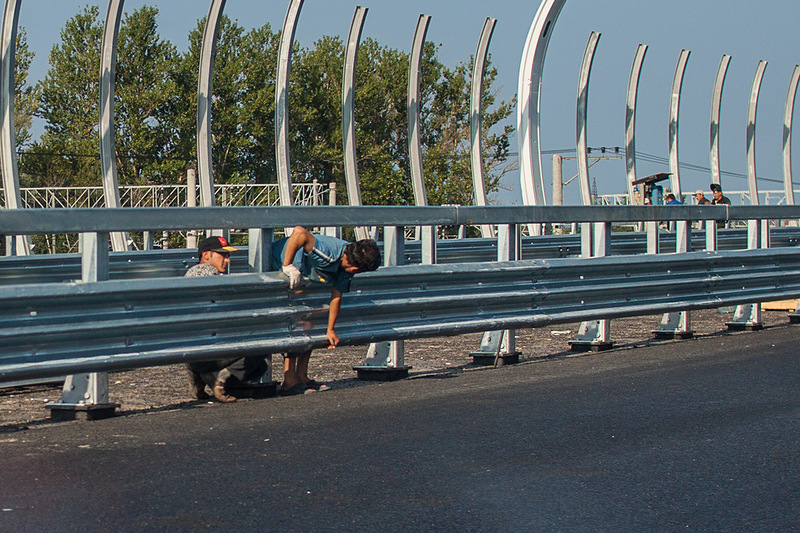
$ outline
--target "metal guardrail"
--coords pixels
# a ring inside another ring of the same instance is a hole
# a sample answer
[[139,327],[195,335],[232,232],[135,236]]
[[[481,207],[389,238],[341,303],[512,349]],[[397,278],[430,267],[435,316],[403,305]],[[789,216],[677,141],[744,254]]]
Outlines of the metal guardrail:
[[[358,343],[461,333],[691,309],[795,297],[800,293],[800,248],[623,256],[500,263],[454,264],[392,267],[357,276],[336,326],[343,342]],[[327,291],[313,288],[289,294],[284,283],[270,274],[237,274],[222,278],[173,278],[0,286],[0,382],[136,367],[240,354],[281,352],[325,345]],[[607,230],[611,223],[637,221],[799,219],[800,207],[721,206],[699,207],[445,207],[288,207],[6,210],[0,211],[0,225],[10,234],[85,233],[87,247],[82,256],[82,279],[103,279],[108,272],[108,233],[115,231],[151,231],[156,229],[249,228],[251,233],[250,267],[263,272],[272,228],[291,226],[383,226],[402,236],[401,228],[414,225],[515,224],[578,222],[598,223]]]
[[[0,285],[64,282],[79,280],[81,276],[81,254],[43,254],[0,258]],[[180,249],[120,252],[109,253],[109,279],[135,279],[182,276],[197,260],[194,250]],[[481,238],[441,240],[437,242],[437,255],[439,263],[487,262],[496,260],[498,248],[497,239]],[[546,235],[522,238],[522,259],[539,259],[580,256],[581,252],[581,235]],[[626,255],[641,254],[647,252],[647,234],[642,232],[622,232],[611,234],[611,255]],[[747,249],[747,231],[742,229],[732,229],[719,231],[718,250]],[[797,246],[800,242],[800,228],[795,227],[771,228],[770,237],[771,247]],[[418,241],[405,242],[405,264],[418,264],[422,262],[422,243]],[[248,271],[248,247],[243,247],[232,255],[231,273],[243,273]],[[661,250],[675,250],[676,234],[662,231],[659,235]],[[695,231],[692,236],[692,250],[701,250],[705,248],[705,237],[703,232]]]
[[[471,332],[702,308],[800,295],[800,250],[790,248],[731,252],[643,255],[632,261],[630,257],[540,260],[484,264],[398,266],[355,277],[352,293],[347,293],[336,330],[343,342],[351,344]],[[328,292],[320,287],[288,292],[286,283],[273,274],[243,274],[217,278],[188,278],[35,285],[0,288],[0,382],[96,371],[107,371],[188,361],[227,355],[267,354],[325,346]]]
[[718,206],[553,206],[469,207],[458,206],[416,207],[395,206],[233,207],[81,209],[34,209],[0,210],[0,227],[6,235],[23,235],[126,231],[133,232],[211,228],[225,229],[290,227],[298,224],[317,227],[341,226],[453,226],[495,224],[622,223],[649,221],[715,220],[720,221],[785,219],[800,220],[800,206]]

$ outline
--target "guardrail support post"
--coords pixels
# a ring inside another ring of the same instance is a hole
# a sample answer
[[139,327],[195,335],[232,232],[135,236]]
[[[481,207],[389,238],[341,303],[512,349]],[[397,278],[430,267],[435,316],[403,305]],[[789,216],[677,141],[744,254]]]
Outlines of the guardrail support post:
[[251,271],[257,273],[267,272],[271,270],[271,262],[272,244],[274,237],[274,229],[262,229],[252,228],[249,230],[248,247],[248,252],[249,266]]
[[718,230],[717,221],[712,220],[705,221],[706,251],[716,251],[718,248]]
[[[599,320],[581,322],[577,338],[569,342],[571,349],[575,351],[601,351],[611,349],[614,343],[610,339],[610,321],[605,319]],[[582,223],[582,257],[602,257],[610,255],[611,231],[611,224],[604,222],[591,224],[587,223]]]
[[[515,343],[516,330],[502,330],[485,332],[478,350],[470,354],[473,359],[473,363],[477,365],[501,365],[518,363],[521,352],[516,350]],[[512,261],[521,259],[521,237],[518,224],[499,224],[498,228],[498,261]]]
[[[50,412],[50,418],[57,421],[74,420],[80,415],[87,420],[97,420],[114,416],[118,404],[108,402],[108,374],[103,372],[71,375],[65,379],[60,400],[46,405]],[[88,283],[107,280],[109,275],[109,232],[103,233],[80,233],[79,242],[82,258],[81,264],[82,282]]]
[[[751,331],[763,329],[763,322],[761,316],[761,305],[758,301],[754,303],[742,304],[737,306],[735,310],[733,320],[725,323],[728,329],[737,331],[746,330]],[[768,223],[768,221],[758,220],[748,220],[748,249],[769,248],[769,229],[768,224],[764,229],[764,223]]]
[[[655,338],[662,339],[671,339],[676,338],[683,339],[693,337],[694,333],[691,329],[691,320],[689,311],[686,311],[664,313],[661,320],[660,328],[652,331]],[[690,221],[676,221],[676,253],[685,253],[691,250],[691,229],[692,225]]]
[[645,224],[646,230],[647,254],[656,254],[660,253],[660,230],[658,221],[647,221]]
[[[251,272],[258,273],[268,272],[272,270],[271,265],[272,243],[274,239],[274,230],[270,228],[250,228],[248,232],[248,263]],[[266,369],[262,375],[251,379],[238,385],[234,394],[238,393],[244,397],[267,397],[276,395],[279,383],[272,380],[273,370],[273,362],[272,353],[265,353]]]
[[[374,381],[393,381],[407,378],[411,367],[404,364],[404,340],[399,340],[374,343],[370,344],[364,365],[354,367],[358,379]],[[384,266],[398,266],[405,264],[405,226],[386,226],[384,230]]]
[[437,264],[437,226],[421,226],[421,264]]

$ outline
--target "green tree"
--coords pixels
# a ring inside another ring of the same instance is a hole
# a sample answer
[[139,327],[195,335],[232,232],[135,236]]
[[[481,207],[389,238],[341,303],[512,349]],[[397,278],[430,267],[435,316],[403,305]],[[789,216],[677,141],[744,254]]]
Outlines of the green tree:
[[[470,151],[470,114],[471,70],[465,63],[460,63],[453,69],[441,68],[433,97],[426,107],[422,120],[423,144],[426,148],[423,165],[429,204],[434,205],[449,203],[469,206],[474,200]],[[514,104],[502,101],[492,110],[497,95],[489,90],[497,74],[496,68],[487,68],[482,95],[482,125],[485,174],[485,187],[487,194],[497,190],[500,179],[504,172],[503,164],[508,160],[510,143],[508,138],[514,126],[501,124],[513,111]],[[493,131],[499,127],[500,133]]]
[[[223,15],[220,24],[212,82],[212,153],[215,181],[219,183],[234,182],[266,182],[275,180],[273,119],[274,101],[274,75],[277,58],[277,37],[268,24],[246,33],[238,24]],[[196,157],[196,112],[198,68],[205,20],[201,20],[189,36],[189,49],[182,57],[177,76],[182,97],[178,107],[181,151]]]
[[28,145],[32,138],[31,133],[32,121],[38,107],[38,91],[36,87],[29,85],[28,78],[30,66],[35,54],[31,51],[27,42],[27,31],[22,27],[17,31],[15,57],[15,141],[18,148]]
[[[382,46],[370,38],[361,44],[357,69],[355,112],[359,175],[363,204],[404,205],[413,203],[409,164],[406,101],[409,58],[407,54]],[[469,142],[470,138],[469,114],[470,70],[463,62],[450,70],[437,59],[437,46],[426,42],[421,65],[420,96],[421,120],[421,146],[428,201],[431,205],[450,204],[471,204],[473,200]],[[341,139],[341,76],[344,47],[339,38],[327,37],[317,42],[312,50],[301,49],[295,55],[291,83],[290,120],[292,164],[296,181],[335,181],[342,191],[344,186]],[[487,193],[496,190],[509,150],[508,136],[514,127],[501,124],[513,111],[513,103],[496,102],[491,86],[497,74],[496,69],[489,68],[484,82],[483,115],[486,185]]]
[[98,22],[99,8],[95,6],[86,6],[83,11],[68,20],[61,32],[61,42],[52,48],[49,59],[50,68],[45,78],[37,85],[41,98],[38,114],[46,122],[42,138],[33,145],[26,159],[25,172],[30,185],[47,186],[58,186],[98,184],[100,172],[98,154],[98,134],[99,62],[102,25]]
[[172,74],[176,70],[179,58],[175,46],[160,38],[156,19],[158,12],[157,8],[145,6],[125,17],[121,27],[118,42],[118,58],[116,71],[115,140],[119,180],[121,184],[177,183],[181,170],[187,165],[185,161],[171,159],[175,155],[175,129],[174,100],[178,97],[177,86]]
[[404,205],[413,202],[413,194],[410,182],[407,141],[407,115],[406,106],[408,71],[408,54],[383,46],[373,39],[365,39],[360,48],[356,77],[355,114],[359,177],[363,203],[369,205]]
[[268,183],[276,181],[276,172],[274,138],[275,82],[279,34],[272,31],[269,23],[251,31],[244,38],[240,52],[243,65],[243,91],[241,95],[241,110],[242,132],[247,144],[242,156],[243,173],[251,181],[257,183]]

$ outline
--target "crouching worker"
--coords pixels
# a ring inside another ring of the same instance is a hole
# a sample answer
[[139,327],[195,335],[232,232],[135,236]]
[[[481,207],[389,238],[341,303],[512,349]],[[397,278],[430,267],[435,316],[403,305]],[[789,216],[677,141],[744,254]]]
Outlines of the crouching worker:
[[[357,273],[377,270],[382,260],[377,245],[371,238],[352,243],[328,236],[312,234],[302,227],[296,226],[290,237],[276,241],[272,248],[272,268],[281,271],[289,278],[290,290],[301,286],[303,275],[313,281],[331,285],[331,295],[327,327],[328,349],[334,348],[340,343],[335,328],[341,305],[342,294],[350,291],[351,278]],[[278,395],[293,395],[320,390],[328,390],[328,386],[309,378],[308,369],[311,351],[300,353],[288,353],[284,362],[284,379]]]
[[[241,382],[261,376],[269,369],[264,356],[249,356],[211,361],[191,362],[186,365],[190,383],[190,394],[196,399],[205,399],[209,397],[205,390],[207,384],[210,388],[214,397],[221,402],[235,402],[237,398],[229,394],[227,389],[229,380],[237,380]],[[198,245],[198,252],[199,262],[186,271],[185,277],[196,277],[213,276],[227,273],[230,260],[230,253],[239,249],[230,245],[224,237],[211,236],[205,239]]]

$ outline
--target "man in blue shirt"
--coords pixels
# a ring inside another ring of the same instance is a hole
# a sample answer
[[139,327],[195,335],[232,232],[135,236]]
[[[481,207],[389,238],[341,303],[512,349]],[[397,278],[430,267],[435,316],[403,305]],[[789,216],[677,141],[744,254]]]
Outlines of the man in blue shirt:
[[[381,259],[377,244],[372,239],[365,239],[352,243],[331,237],[312,234],[300,226],[296,226],[289,237],[281,239],[272,244],[272,268],[282,271],[288,278],[290,290],[299,287],[303,282],[303,275],[313,281],[332,285],[327,328],[327,337],[330,349],[335,348],[340,342],[335,330],[335,325],[341,306],[342,294],[350,291],[350,283],[354,275],[361,272],[374,271],[380,266]],[[304,394],[309,391],[326,390],[327,386],[310,379],[307,374],[311,350],[303,353],[288,353],[284,363],[284,381],[279,391],[280,395]]]

